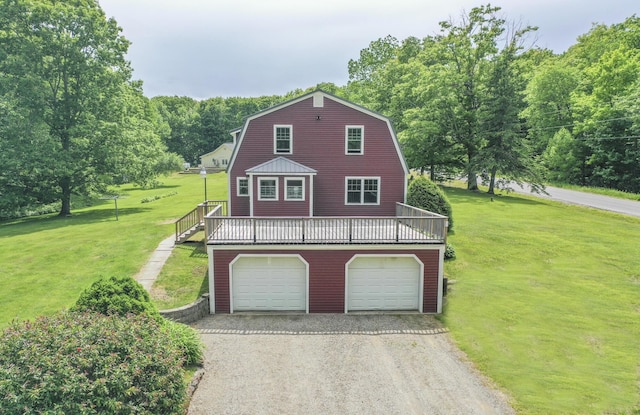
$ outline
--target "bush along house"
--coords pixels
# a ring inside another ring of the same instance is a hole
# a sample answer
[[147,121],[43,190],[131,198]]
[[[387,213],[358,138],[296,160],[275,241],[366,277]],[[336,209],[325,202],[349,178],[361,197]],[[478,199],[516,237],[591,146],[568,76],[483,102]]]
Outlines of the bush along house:
[[204,227],[208,254],[210,303],[210,313],[231,313],[249,311],[296,311],[308,313],[342,313],[376,311],[412,311],[424,313],[440,313],[442,309],[443,262],[446,238],[447,217],[405,205],[408,170],[389,118],[322,91],[318,90],[252,115],[237,134],[237,141],[228,166],[228,202],[204,201],[193,215],[193,223],[176,226],[177,242],[192,225]]

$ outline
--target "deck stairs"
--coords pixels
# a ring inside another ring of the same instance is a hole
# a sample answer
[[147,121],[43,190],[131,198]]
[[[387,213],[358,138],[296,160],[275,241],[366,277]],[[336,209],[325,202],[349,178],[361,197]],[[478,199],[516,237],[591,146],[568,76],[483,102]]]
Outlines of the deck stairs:
[[193,235],[199,232],[204,230],[204,223],[198,223],[180,234],[176,236],[175,244],[181,244],[185,242],[190,239]]
[[188,213],[175,222],[175,244],[181,244],[185,242],[198,232],[205,230],[205,226],[204,219],[206,215],[219,205],[222,205],[222,211],[226,216],[227,205],[227,201],[213,201],[207,200],[199,205]]

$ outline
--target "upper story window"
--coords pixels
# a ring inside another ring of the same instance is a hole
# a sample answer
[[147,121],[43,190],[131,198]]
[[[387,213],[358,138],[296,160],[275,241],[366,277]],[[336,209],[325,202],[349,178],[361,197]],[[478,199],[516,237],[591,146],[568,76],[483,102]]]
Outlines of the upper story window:
[[278,200],[278,179],[273,177],[266,178],[258,178],[259,186],[259,195],[258,200]]
[[274,154],[292,154],[292,125],[274,125]]
[[285,195],[285,200],[295,200],[304,201],[304,178],[286,178],[285,181],[286,192]]
[[345,180],[345,204],[367,204],[378,205],[380,202],[380,177],[347,177]]
[[248,179],[244,177],[238,177],[237,180],[237,196],[249,196]]
[[364,126],[351,126],[347,125],[345,131],[345,153],[348,155],[359,154],[363,154],[364,150]]

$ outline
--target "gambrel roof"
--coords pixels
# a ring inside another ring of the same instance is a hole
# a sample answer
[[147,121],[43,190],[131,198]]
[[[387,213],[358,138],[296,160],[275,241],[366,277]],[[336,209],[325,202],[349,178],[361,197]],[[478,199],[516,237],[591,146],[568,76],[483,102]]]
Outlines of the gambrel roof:
[[[329,99],[336,102],[380,120],[386,123],[396,151],[397,155],[406,175],[409,171],[400,147],[399,142],[389,118],[383,115],[354,103],[318,89],[314,91],[258,112],[246,118],[243,126],[240,130],[239,136],[228,166],[226,171],[230,171],[235,162],[237,154],[242,144],[246,130],[251,121],[286,107],[294,105],[312,97],[314,106],[323,106],[324,99]],[[231,132],[238,132],[237,128]]]

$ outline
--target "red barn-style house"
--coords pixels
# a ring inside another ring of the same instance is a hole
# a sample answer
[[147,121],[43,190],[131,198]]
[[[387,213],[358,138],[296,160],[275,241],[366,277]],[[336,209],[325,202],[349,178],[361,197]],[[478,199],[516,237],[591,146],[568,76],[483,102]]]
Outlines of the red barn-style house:
[[412,311],[439,314],[442,310],[443,263],[447,223],[446,217],[405,205],[408,171],[389,118],[322,91],[315,91],[248,117],[237,135],[236,145],[228,167],[228,206],[210,201],[201,205],[209,262],[210,313],[229,313],[251,311],[297,311],[309,313],[343,313],[369,311]]

